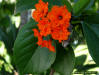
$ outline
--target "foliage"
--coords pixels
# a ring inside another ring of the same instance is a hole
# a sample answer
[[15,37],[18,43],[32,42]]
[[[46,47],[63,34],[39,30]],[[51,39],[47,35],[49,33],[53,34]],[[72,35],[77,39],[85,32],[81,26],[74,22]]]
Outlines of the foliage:
[[8,74],[13,75],[14,70],[14,66],[12,58],[13,58],[13,45],[16,38],[17,32],[17,28],[15,27],[15,23],[13,23],[11,17],[13,16],[14,12],[15,3],[11,3],[8,1],[2,0],[4,1],[0,0],[3,2],[0,2],[0,75],[10,75]]
[[0,40],[0,70],[1,72],[3,67],[5,70],[6,71],[10,73],[12,73],[13,67],[11,63],[9,53],[8,55],[6,48],[5,50],[4,42],[3,44]]
[[[34,34],[32,30],[33,28],[37,28],[36,22],[32,19],[19,30],[15,27],[15,23],[12,22],[11,17],[12,16],[13,16],[15,10],[15,14],[21,13],[30,10],[35,9],[35,4],[38,3],[38,0],[17,0],[16,6],[16,8],[14,3],[7,3],[5,0],[0,3],[0,40],[4,42],[6,50],[7,50],[6,54],[1,56],[3,54],[0,54],[0,72],[1,74],[6,75],[8,74],[8,72],[13,75],[13,74],[15,70],[19,72],[21,74],[33,74],[48,75],[52,72],[49,72],[53,70],[61,75],[71,75],[73,71],[73,69],[77,69],[77,71],[86,71],[91,68],[94,67],[99,66],[99,59],[98,61],[99,53],[99,29],[99,9],[98,0],[52,0],[42,0],[49,3],[49,7],[50,9],[55,5],[60,5],[58,6],[65,5],[66,5],[69,11],[71,12],[72,16],[70,23],[72,27],[73,28],[68,30],[72,30],[71,34],[68,41],[65,43],[69,45],[67,45],[65,49],[62,44],[54,40],[54,44],[56,51],[56,53],[54,53],[48,50],[48,48],[37,46],[36,41],[37,43],[37,39],[38,38],[34,37]],[[75,56],[76,53],[74,53],[76,47],[81,44],[87,44],[89,53],[95,62],[96,64],[89,67],[89,65],[84,65],[85,61],[86,61],[87,55],[83,55],[76,57]],[[9,56],[10,60],[11,58],[10,62],[7,62],[5,58],[5,55],[10,55]],[[1,49],[1,42],[0,44],[0,51]],[[18,36],[17,33],[17,31],[18,32]]]

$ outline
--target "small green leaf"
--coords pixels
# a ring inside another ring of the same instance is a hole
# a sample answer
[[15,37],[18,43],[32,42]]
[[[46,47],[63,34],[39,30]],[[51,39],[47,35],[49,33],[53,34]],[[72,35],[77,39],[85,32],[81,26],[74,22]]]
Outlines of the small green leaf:
[[78,0],[73,6],[73,11],[74,15],[78,15],[80,13],[84,10],[84,7],[85,9],[90,2],[90,0]]
[[57,51],[56,60],[54,64],[53,63],[53,68],[54,68],[56,72],[60,73],[62,75],[71,75],[72,72],[74,67],[75,58],[74,53],[71,47],[67,48],[67,50],[64,50],[66,49],[61,46],[62,45],[57,45]]
[[96,63],[98,66],[99,64],[99,24],[90,24],[83,22],[83,25],[82,25],[85,36],[88,47],[90,53],[93,59]]
[[[33,9],[36,3],[38,3],[39,0],[18,0],[16,4],[16,9],[15,13],[19,13],[25,11],[29,9]],[[54,5],[61,5],[61,0],[52,0],[54,1],[50,0],[43,0],[44,2],[48,2],[49,3],[49,7],[52,7]]]
[[14,56],[15,62],[17,67],[21,73],[27,73],[25,74],[30,73],[28,74],[40,73],[48,69],[53,63],[55,59],[56,54],[52,52],[50,52],[48,48],[44,48],[38,47],[36,43],[37,43],[37,37],[36,39],[33,35],[33,33],[32,29],[37,27],[35,21],[31,20],[30,22],[23,26],[24,27],[20,30],[14,45]]
[[62,2],[65,6],[66,4],[66,6],[70,12],[72,11],[72,7],[70,3],[69,4],[68,0],[62,0]]
[[[80,66],[83,66],[86,60],[87,56],[85,55],[79,55],[81,56],[77,56],[75,59],[75,66],[76,68]],[[82,60],[81,61],[81,59],[82,59]]]

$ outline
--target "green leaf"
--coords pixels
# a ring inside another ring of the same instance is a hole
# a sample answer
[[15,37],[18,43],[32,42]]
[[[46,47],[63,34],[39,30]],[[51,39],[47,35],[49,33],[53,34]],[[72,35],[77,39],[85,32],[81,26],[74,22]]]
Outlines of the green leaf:
[[11,24],[7,29],[7,33],[8,39],[7,37],[8,41],[8,50],[11,54],[12,53],[12,49],[17,35],[17,28],[15,27],[16,26]]
[[99,24],[89,24],[85,22],[84,21],[82,27],[83,25],[83,29],[85,36],[88,47],[90,53],[93,59],[96,63],[98,66],[99,64]]
[[0,40],[5,41],[3,42],[7,43],[7,37],[5,33],[5,31],[4,33],[0,27]]
[[5,16],[4,18],[0,18],[0,28],[2,26],[6,28],[10,25],[11,25],[11,20],[9,16]]
[[31,70],[31,73],[40,73],[48,69],[54,61],[55,59],[55,53],[49,51],[48,48],[44,48],[38,47],[33,55],[28,63],[29,64],[25,67],[24,71],[26,72],[26,70],[29,74],[30,72]]
[[72,7],[70,3],[69,4],[68,0],[62,0],[62,2],[65,6],[66,4],[66,6],[70,12],[72,11]]
[[74,15],[79,15],[79,13],[81,13],[87,6],[90,2],[90,0],[78,0],[73,6],[73,11]]
[[89,15],[84,17],[84,21],[91,24],[99,24],[99,14],[92,14],[94,15]]
[[48,48],[44,48],[38,47],[36,43],[37,43],[37,37],[36,39],[33,35],[33,33],[32,29],[37,27],[35,22],[32,20],[30,22],[23,26],[23,27],[19,32],[14,45],[14,56],[15,62],[17,67],[21,73],[26,73],[27,75],[27,73],[31,74],[36,73],[40,73],[48,69],[53,63],[55,59],[55,56],[56,54],[52,52],[50,52]]
[[7,34],[9,37],[9,39],[13,40],[13,43],[15,41],[17,34],[18,29],[14,26],[16,25],[10,25],[7,30]]
[[9,41],[8,37],[4,31],[0,28],[0,40],[3,41],[7,49],[9,49]]
[[[85,55],[79,55],[81,56],[77,56],[75,60],[75,67],[82,66],[83,66],[86,60],[87,56]],[[81,59],[82,59],[82,60],[81,61]]]
[[[18,0],[16,4],[16,9],[15,13],[19,13],[25,11],[29,9],[33,9],[36,3],[38,3],[39,0]],[[54,1],[50,0],[43,0],[44,2],[48,2],[49,3],[49,7],[52,7],[54,5],[61,5],[61,0],[52,0]]]
[[56,60],[54,64],[53,63],[53,68],[54,68],[56,72],[60,73],[62,75],[71,75],[72,72],[74,67],[75,58],[74,53],[71,47],[67,48],[67,50],[64,50],[66,49],[61,46],[62,45],[57,45],[57,51]]

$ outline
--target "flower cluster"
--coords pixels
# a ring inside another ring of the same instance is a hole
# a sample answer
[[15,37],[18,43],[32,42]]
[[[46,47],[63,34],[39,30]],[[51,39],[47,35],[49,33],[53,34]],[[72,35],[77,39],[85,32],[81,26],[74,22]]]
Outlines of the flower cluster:
[[58,5],[53,6],[50,12],[48,12],[48,2],[46,3],[41,0],[39,0],[39,3],[35,5],[36,9],[32,14],[33,19],[37,22],[39,23],[37,25],[39,30],[35,29],[33,29],[34,33],[34,36],[37,37],[38,37],[38,41],[37,44],[43,47],[46,47],[50,49],[48,50],[55,52],[55,49],[53,45],[52,47],[52,43],[51,40],[43,40],[43,37],[45,37],[49,35],[51,35],[51,38],[55,40],[57,40],[61,43],[63,40],[67,40],[69,35],[70,35],[70,31],[69,33],[68,28],[70,25],[69,23],[71,18],[71,13],[67,10],[66,6],[56,6]]

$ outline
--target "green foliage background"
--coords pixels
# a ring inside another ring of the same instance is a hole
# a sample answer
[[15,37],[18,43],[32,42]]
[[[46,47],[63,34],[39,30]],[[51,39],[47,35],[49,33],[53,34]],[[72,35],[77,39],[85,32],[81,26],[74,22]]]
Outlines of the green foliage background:
[[[83,72],[88,71],[88,69],[99,66],[99,58],[98,60],[99,54],[99,20],[99,0],[52,0],[44,0],[42,1],[49,2],[49,8],[50,8],[54,5],[60,5],[58,6],[65,5],[66,5],[68,9],[72,14],[71,22],[70,22],[72,26],[72,33],[71,33],[69,45],[65,48],[60,44],[56,41],[52,41],[55,43],[56,53],[50,52],[47,48],[43,48],[39,47],[36,45],[37,40],[38,39],[33,36],[33,33],[32,28],[37,28],[36,24],[38,24],[32,19],[19,30],[19,27],[16,28],[16,23],[12,18],[13,16],[16,17],[21,15],[19,14],[30,10],[35,9],[34,5],[39,2],[37,1],[39,0],[16,0],[16,2],[11,3],[11,1],[9,0],[8,1],[4,0],[0,3],[0,47],[0,75],[14,75],[15,73],[15,71],[21,75],[27,74],[48,75],[49,75],[51,70],[55,70],[55,73],[53,74],[66,75],[70,75],[74,72],[72,71],[75,70],[78,72]],[[87,55],[84,54],[80,56],[76,56],[76,48],[82,44],[87,44],[88,48],[88,50],[91,56],[95,63],[93,64],[88,65],[88,62],[85,66],[84,64],[87,58]],[[3,54],[2,52],[3,50]]]

